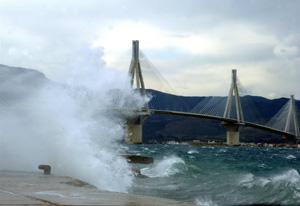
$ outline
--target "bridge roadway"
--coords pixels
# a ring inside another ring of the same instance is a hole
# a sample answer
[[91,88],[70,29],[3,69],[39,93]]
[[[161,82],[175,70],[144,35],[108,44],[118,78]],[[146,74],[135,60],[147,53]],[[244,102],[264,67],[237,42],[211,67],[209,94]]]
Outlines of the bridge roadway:
[[[199,118],[203,118],[216,120],[233,123],[238,123],[237,120],[218,116],[202,114],[185,112],[174,111],[160,110],[150,109],[149,112],[151,115],[152,113],[161,114],[172,115],[187,116]],[[300,140],[295,134],[289,133],[276,129],[262,125],[245,121],[244,121],[243,125],[274,133],[282,135],[286,137],[290,137],[295,138]],[[115,111],[116,111],[120,113],[132,112],[133,111],[135,113],[143,113],[146,115],[149,113],[145,110],[140,110],[142,111],[137,110],[125,109],[109,109]],[[5,108],[5,110],[12,109],[10,108]]]
[[[158,110],[154,110],[150,109],[149,112],[152,113],[159,114],[174,115],[187,116],[199,118],[203,118],[216,120],[233,123],[238,123],[237,120],[233,119],[216,116],[203,114],[192,113],[175,111]],[[278,134],[288,137],[298,138],[295,134],[289,133],[276,129],[262,125],[256,124],[257,123],[245,122],[247,121],[243,122],[244,125],[262,130],[267,131]],[[146,110],[142,110],[141,112],[146,114]],[[137,112],[139,111],[134,111]]]

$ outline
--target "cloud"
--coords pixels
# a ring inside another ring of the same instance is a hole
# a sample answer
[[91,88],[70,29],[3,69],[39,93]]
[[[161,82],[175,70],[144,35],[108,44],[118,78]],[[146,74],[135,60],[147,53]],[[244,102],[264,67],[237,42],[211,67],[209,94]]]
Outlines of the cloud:
[[276,56],[282,58],[292,58],[299,57],[300,55],[299,51],[300,39],[300,35],[293,35],[289,34],[291,35],[286,36],[282,41],[275,46],[273,51]]
[[[257,91],[255,81],[257,73],[262,74],[274,73],[272,77],[280,79],[282,69],[288,73],[295,73],[299,59],[300,29],[298,25],[300,17],[300,6],[298,0],[282,1],[234,1],[230,0],[220,1],[191,0],[187,2],[182,0],[150,1],[137,1],[133,0],[123,1],[116,0],[110,1],[54,1],[42,2],[33,0],[24,2],[1,0],[0,13],[1,46],[0,51],[2,64],[38,69],[54,80],[66,78],[70,75],[70,65],[77,63],[79,58],[89,61],[87,56],[80,51],[84,48],[94,53],[97,49],[102,52],[98,54],[102,62],[100,66],[121,71],[126,73],[131,59],[131,40],[140,40],[140,48],[170,83],[184,95],[197,95],[196,90],[201,94],[218,94],[227,95],[220,83],[213,83],[218,76],[218,81],[225,82],[229,72],[235,68],[242,70],[241,74],[247,70],[247,86],[252,91]],[[287,92],[276,92],[280,95],[288,96],[293,85],[299,88],[299,83],[289,75],[293,80],[287,80]],[[263,95],[275,92],[261,88],[258,93]],[[208,81],[204,84],[212,87],[199,85],[198,81]],[[274,85],[275,90],[281,90],[280,86]],[[264,82],[272,82],[272,79],[265,79]]]
[[299,51],[298,47],[294,46],[290,46],[283,44],[280,44],[276,45],[273,51],[276,56],[279,57],[283,57],[292,58],[298,56],[299,56]]

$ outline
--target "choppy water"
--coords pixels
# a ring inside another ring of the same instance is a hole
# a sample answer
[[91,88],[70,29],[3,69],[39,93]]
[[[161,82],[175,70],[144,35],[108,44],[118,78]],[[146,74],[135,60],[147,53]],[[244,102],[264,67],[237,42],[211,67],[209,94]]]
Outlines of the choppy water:
[[126,145],[125,148],[128,153],[152,156],[156,161],[150,165],[133,165],[133,167],[141,167],[141,173],[149,176],[149,178],[141,179],[136,178],[134,184],[130,189],[130,193],[147,195],[173,199],[187,202],[191,202],[200,205],[230,205],[253,204],[261,203],[265,204],[300,205],[300,149],[276,148],[234,147],[206,146],[170,145]]

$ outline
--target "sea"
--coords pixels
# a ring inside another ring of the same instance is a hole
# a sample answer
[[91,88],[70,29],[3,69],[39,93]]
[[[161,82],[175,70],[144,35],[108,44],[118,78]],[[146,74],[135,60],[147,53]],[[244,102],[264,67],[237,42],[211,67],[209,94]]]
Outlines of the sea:
[[142,174],[147,176],[147,178],[135,178],[134,183],[128,192],[134,194],[145,195],[172,199],[204,206],[221,205],[241,205],[264,204],[287,205],[300,205],[300,149],[294,148],[240,147],[211,146],[171,145],[148,145],[123,145],[127,153],[150,156],[154,158],[154,163],[149,165],[137,164],[132,164],[132,167],[140,168]]

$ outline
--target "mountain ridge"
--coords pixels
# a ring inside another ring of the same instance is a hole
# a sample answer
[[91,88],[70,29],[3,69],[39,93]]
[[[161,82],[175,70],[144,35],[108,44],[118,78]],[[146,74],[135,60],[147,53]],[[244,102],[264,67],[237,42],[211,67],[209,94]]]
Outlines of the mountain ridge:
[[[158,142],[170,140],[184,141],[188,141],[196,139],[205,140],[225,140],[226,132],[220,121],[191,117],[153,114],[145,121],[143,128],[143,140],[145,143],[153,141],[158,141]],[[0,99],[2,99],[2,104],[8,104],[8,102],[12,101],[16,102],[28,95],[34,95],[34,91],[48,83],[55,84],[42,73],[33,69],[27,69],[20,67],[12,67],[0,64]],[[150,109],[152,105],[161,110],[189,111],[206,98],[211,98],[213,97],[199,96],[185,96],[169,94],[151,89],[147,89],[147,94],[152,97],[149,103]],[[283,97],[275,99],[270,99],[259,96],[252,96],[248,95],[241,98],[241,101],[251,100],[261,115],[261,120],[266,122],[272,118],[276,113],[289,99]],[[245,127],[241,130],[240,141],[251,142],[282,142],[282,136],[247,127]],[[247,108],[245,112],[245,117],[250,118],[251,114],[247,114]],[[299,109],[300,107],[300,101],[296,101]],[[15,88],[19,88],[19,93],[15,92]],[[226,97],[217,97],[221,99]]]

